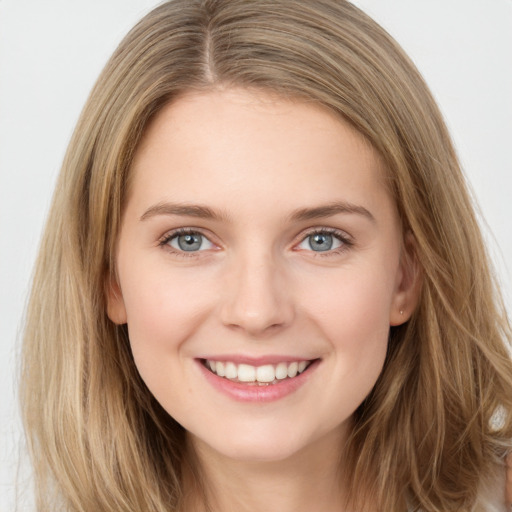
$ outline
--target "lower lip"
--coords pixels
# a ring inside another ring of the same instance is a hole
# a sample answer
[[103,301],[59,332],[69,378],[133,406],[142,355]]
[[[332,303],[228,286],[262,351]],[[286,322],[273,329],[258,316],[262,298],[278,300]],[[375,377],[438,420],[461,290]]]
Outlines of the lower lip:
[[304,372],[293,378],[287,378],[282,380],[278,380],[275,384],[261,385],[250,383],[244,383],[234,382],[228,379],[218,376],[209,370],[204,366],[203,362],[198,360],[199,367],[207,381],[217,390],[231,398],[241,402],[269,402],[278,400],[290,395],[299,389],[311,376],[319,364],[320,360],[313,361]]

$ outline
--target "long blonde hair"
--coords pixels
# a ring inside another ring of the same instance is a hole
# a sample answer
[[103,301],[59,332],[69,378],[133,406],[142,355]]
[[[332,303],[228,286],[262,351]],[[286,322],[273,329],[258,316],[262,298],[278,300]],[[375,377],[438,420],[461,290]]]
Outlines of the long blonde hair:
[[[179,510],[183,495],[182,469],[187,460],[184,431],[153,398],[138,375],[130,351],[126,327],[114,325],[106,315],[105,285],[115,271],[114,251],[132,159],[146,125],[156,112],[183,92],[223,86],[258,88],[324,105],[348,121],[372,143],[387,163],[388,178],[405,230],[411,234],[423,279],[420,304],[407,324],[391,328],[387,361],[376,386],[356,412],[354,429],[345,454],[350,491],[349,501],[364,510],[364,495],[375,496],[381,510],[420,509],[427,511],[469,510],[476,506],[478,493],[512,440],[512,369],[509,353],[510,327],[493,278],[468,192],[443,120],[421,76],[393,39],[378,25],[349,2],[339,0],[176,0],[166,2],[147,15],[124,39],[104,69],[85,106],[65,158],[39,253],[27,316],[23,351],[22,400],[25,426],[35,469],[39,510],[134,512]],[[496,422],[496,411],[504,412]]]

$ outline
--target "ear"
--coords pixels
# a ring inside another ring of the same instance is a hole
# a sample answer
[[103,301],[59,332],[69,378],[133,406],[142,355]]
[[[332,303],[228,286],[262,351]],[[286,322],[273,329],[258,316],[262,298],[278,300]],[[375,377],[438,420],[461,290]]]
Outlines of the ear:
[[126,310],[121,290],[115,275],[110,275],[106,280],[107,315],[111,321],[118,325],[127,324],[127,317]]
[[418,261],[416,249],[416,241],[412,232],[408,231],[405,235],[400,260],[400,264],[397,276],[396,286],[390,313],[390,325],[394,326],[402,324],[409,320],[417,305],[421,291],[422,277],[421,269]]

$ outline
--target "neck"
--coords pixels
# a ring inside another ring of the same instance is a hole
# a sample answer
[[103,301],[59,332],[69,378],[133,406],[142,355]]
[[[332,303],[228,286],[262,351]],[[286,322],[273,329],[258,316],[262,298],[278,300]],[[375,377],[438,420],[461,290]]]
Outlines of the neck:
[[270,509],[286,512],[309,512],[313,510],[321,510],[325,512],[346,512],[344,505],[344,493],[341,475],[340,459],[346,439],[346,431],[333,431],[319,440],[282,460],[254,461],[231,459],[213,450],[199,440],[189,436],[189,446],[198,467],[209,508],[205,504],[201,493],[193,491],[197,488],[190,472],[185,475],[185,488],[189,490],[184,509],[188,512],[203,512],[207,510],[214,512],[266,512]]

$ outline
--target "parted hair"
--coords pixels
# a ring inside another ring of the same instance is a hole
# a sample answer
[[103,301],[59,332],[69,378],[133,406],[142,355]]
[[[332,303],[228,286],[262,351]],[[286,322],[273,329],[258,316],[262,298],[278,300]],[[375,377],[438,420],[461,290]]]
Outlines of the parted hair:
[[184,430],[162,409],[139,377],[131,355],[126,326],[112,324],[106,313],[106,287],[115,274],[115,249],[134,152],[149,121],[165,105],[187,92],[234,86],[269,91],[280,96],[321,104],[347,121],[371,143],[386,163],[386,180],[396,202],[405,234],[413,241],[415,257],[422,276],[420,301],[408,323],[391,329],[385,366],[374,388],[356,412],[343,463],[349,487],[348,503],[362,511],[368,495],[385,511],[420,510],[434,512],[484,510],[479,497],[498,470],[512,438],[512,366],[510,356],[510,327],[490,265],[469,192],[443,119],[421,75],[399,46],[379,25],[346,0],[170,0],[150,12],[126,36],[104,68],[84,108],[66,154],[42,240],[27,312],[22,361],[21,398],[27,440],[34,467],[39,512],[165,512],[182,510],[184,464],[189,464]]

